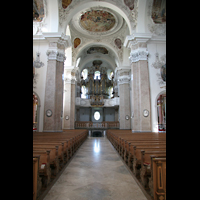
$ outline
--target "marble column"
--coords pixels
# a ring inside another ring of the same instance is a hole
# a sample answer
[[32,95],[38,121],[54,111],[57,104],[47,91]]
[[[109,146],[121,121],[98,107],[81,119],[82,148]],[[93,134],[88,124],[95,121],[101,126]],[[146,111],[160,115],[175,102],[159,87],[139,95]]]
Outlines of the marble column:
[[[46,132],[62,132],[62,118],[61,118],[63,111],[63,81],[62,76],[64,68],[64,60],[66,59],[65,54],[65,50],[68,45],[68,37],[63,34],[59,37],[55,37],[55,36],[45,38],[49,41],[49,48],[46,53],[48,57],[47,71],[46,78],[45,96],[44,109],[44,126],[43,131]],[[48,117],[47,113],[51,113]]]
[[119,111],[120,125],[120,129],[130,129],[131,127],[131,125],[130,120],[131,120],[130,116],[131,112],[130,107],[130,74],[129,76],[130,69],[122,69],[118,71],[119,76],[118,76],[119,94],[120,100]]
[[[133,36],[126,38],[126,46],[131,49],[130,57],[129,58],[131,62],[131,77],[132,95],[131,100],[132,108],[131,113],[133,113],[132,120],[131,119],[132,127],[132,132],[151,132],[151,108],[150,89],[149,74],[147,57],[148,55],[147,46],[147,42],[150,38],[152,36],[146,35],[136,35],[138,36]],[[148,110],[148,116],[144,116],[144,110]]]

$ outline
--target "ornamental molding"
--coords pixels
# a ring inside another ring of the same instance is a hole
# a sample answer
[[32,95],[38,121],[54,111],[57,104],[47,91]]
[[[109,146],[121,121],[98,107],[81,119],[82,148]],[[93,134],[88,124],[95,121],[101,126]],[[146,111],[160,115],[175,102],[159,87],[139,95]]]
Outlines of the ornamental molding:
[[128,75],[121,75],[123,76],[119,76],[118,81],[118,83],[119,85],[124,84],[129,84],[130,82],[130,76]]
[[47,50],[46,54],[48,58],[48,60],[56,60],[60,62],[64,62],[66,60],[66,56],[65,56],[64,52],[60,52],[55,50]]
[[136,50],[135,50],[130,53],[130,55],[129,59],[131,62],[131,63],[140,61],[141,60],[147,60],[148,58],[148,52],[146,48],[141,48]]

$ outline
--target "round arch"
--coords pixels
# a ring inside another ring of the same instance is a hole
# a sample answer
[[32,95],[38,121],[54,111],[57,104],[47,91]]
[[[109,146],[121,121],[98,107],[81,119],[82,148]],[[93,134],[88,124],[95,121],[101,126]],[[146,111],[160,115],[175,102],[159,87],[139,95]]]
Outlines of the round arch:
[[[120,62],[118,56],[118,55],[115,49],[111,46],[105,43],[95,43],[91,41],[89,42],[83,46],[81,47],[80,47],[79,51],[76,56],[75,61],[75,65],[76,67],[76,62],[79,57],[81,57],[82,52],[89,48],[89,47],[98,45],[102,46],[106,48],[112,52],[111,54],[114,54],[115,58],[115,63],[114,63],[113,62],[111,58],[106,56],[102,54],[97,54],[102,57],[101,58],[101,59],[107,61],[112,67],[113,65],[114,64],[116,64],[116,67],[118,67]],[[90,56],[89,54],[86,58],[85,56],[85,60],[87,57],[87,60]],[[80,63],[79,66],[80,68]],[[93,55],[94,57],[94,54]],[[83,62],[83,59],[82,60]]]

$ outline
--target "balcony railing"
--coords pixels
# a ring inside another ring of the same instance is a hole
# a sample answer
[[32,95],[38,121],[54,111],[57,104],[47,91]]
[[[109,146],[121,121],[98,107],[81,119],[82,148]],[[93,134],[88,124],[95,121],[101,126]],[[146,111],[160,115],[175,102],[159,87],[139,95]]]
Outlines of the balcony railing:
[[106,121],[97,123],[89,121],[76,121],[75,124],[75,128],[100,128],[104,129],[111,128],[119,128],[119,121],[110,122]]

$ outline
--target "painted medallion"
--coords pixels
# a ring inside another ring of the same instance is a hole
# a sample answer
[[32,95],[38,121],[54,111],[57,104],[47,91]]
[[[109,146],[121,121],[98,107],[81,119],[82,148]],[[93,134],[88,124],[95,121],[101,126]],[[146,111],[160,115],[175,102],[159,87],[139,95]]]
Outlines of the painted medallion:
[[115,24],[115,20],[114,16],[110,13],[102,10],[90,10],[92,11],[88,11],[83,14],[82,15],[80,21],[81,26],[85,29],[91,32],[105,32],[111,29],[112,29]]
[[77,48],[79,46],[81,42],[80,38],[75,38],[74,41],[74,48]]
[[117,38],[116,40],[115,38],[115,44],[120,50],[122,45],[121,39]]

